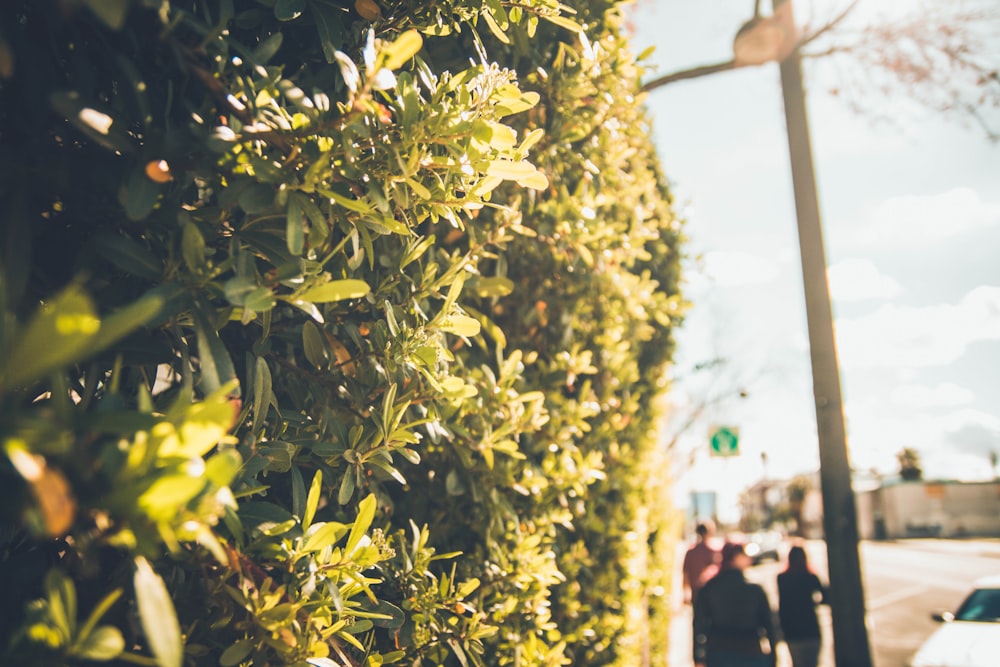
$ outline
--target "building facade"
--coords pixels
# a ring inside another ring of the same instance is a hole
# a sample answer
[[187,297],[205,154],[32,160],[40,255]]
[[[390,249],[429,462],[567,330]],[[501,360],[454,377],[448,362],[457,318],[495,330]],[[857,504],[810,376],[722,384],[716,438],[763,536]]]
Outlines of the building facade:
[[916,481],[891,480],[876,487],[856,492],[859,538],[864,539],[892,539],[912,537],[1000,537],[1000,482]]

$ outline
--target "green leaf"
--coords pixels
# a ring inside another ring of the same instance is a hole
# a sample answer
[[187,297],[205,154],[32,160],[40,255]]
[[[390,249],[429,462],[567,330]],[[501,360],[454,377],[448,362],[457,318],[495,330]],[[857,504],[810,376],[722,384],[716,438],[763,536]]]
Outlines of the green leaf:
[[304,480],[299,466],[292,466],[290,470],[292,498],[291,508],[293,516],[300,517],[305,516],[305,508],[307,500],[307,493],[305,487]]
[[52,371],[89,356],[97,351],[92,343],[101,327],[92,299],[79,285],[71,284],[38,309],[10,350],[6,365],[5,385],[15,387],[34,381]]
[[253,639],[242,639],[227,648],[222,654],[219,659],[219,663],[221,667],[235,667],[241,663],[249,656],[253,649],[255,642]]
[[491,10],[485,7],[484,6],[482,16],[486,23],[486,27],[489,28],[492,35],[505,44],[510,44],[510,39],[504,31]]
[[317,510],[322,490],[322,470],[318,469],[313,477],[307,499],[305,511],[302,521],[303,530],[307,530],[311,524]]
[[506,180],[517,180],[529,176],[537,172],[536,167],[528,161],[493,160],[489,164],[485,173],[489,176],[494,176],[502,178]]
[[352,199],[331,190],[317,189],[318,193],[333,200],[338,205],[358,213],[367,214],[373,214],[373,207],[367,202],[363,200]]
[[137,500],[138,506],[152,519],[158,521],[166,520],[174,516],[205,488],[206,481],[199,477],[192,477],[185,474],[164,476],[151,485]]
[[314,0],[308,4],[314,17],[324,55],[328,64],[336,63],[336,53],[344,41],[344,28],[342,20],[343,13],[326,3],[319,0]]
[[372,622],[374,626],[383,628],[396,629],[401,627],[406,619],[405,612],[394,604],[384,600],[380,600],[376,607],[372,610],[376,614],[382,615],[388,618],[372,618]]
[[285,509],[272,503],[257,501],[248,501],[240,504],[238,511],[238,515],[245,525],[251,527],[267,523],[280,523],[291,520],[294,521],[294,517]]
[[239,471],[242,464],[242,458],[238,452],[233,449],[225,449],[212,456],[207,462],[204,476],[216,487],[221,488],[229,486],[235,478]]
[[71,640],[76,633],[76,591],[72,580],[60,569],[52,569],[46,575],[44,584],[48,603],[49,617],[66,641]]
[[84,660],[103,661],[109,661],[119,656],[125,650],[125,641],[121,632],[117,627],[106,625],[98,628],[87,636],[71,650],[71,654]]
[[103,319],[100,329],[92,342],[95,353],[106,349],[137,329],[165,316],[164,309],[176,302],[175,298],[183,294],[183,288],[176,284],[166,283],[150,290],[136,301],[115,311]]
[[135,560],[134,584],[138,609],[143,630],[153,653],[161,667],[181,667],[183,658],[183,643],[179,624],[174,606],[163,580],[143,557],[139,556]]
[[95,237],[93,242],[99,253],[119,268],[135,276],[151,280],[158,280],[162,272],[162,263],[160,259],[145,247],[128,237],[119,235],[102,234]]
[[326,547],[335,544],[347,531],[347,525],[336,522],[328,522],[315,525],[312,530],[308,532],[299,550],[305,553],[321,550]]
[[575,33],[579,33],[582,32],[582,26],[578,23],[566,17],[557,15],[543,15],[542,18],[553,24]]
[[303,348],[306,359],[318,369],[322,369],[327,367],[329,363],[330,357],[321,332],[316,324],[310,320],[306,320],[303,326]]
[[352,526],[351,531],[345,546],[345,551],[348,555],[352,554],[371,525],[374,518],[377,505],[377,501],[374,494],[369,494],[359,503],[358,514]]
[[327,303],[363,297],[370,293],[371,289],[365,281],[356,279],[341,279],[309,287],[291,297],[296,301],[316,303]]
[[254,433],[259,434],[265,423],[267,412],[272,400],[272,376],[266,360],[262,357],[258,357],[255,362],[254,373],[253,420]]
[[466,337],[470,337],[477,336],[481,330],[481,326],[478,320],[464,315],[451,315],[440,319],[437,323],[437,327],[439,330]]
[[527,134],[521,144],[517,149],[517,152],[522,155],[526,155],[544,135],[545,131],[540,128],[536,128]]
[[349,468],[342,477],[341,483],[338,494],[338,503],[341,505],[345,505],[351,498],[354,492],[356,486],[354,470]]
[[[253,52],[253,56],[254,62],[258,65],[266,65],[276,54],[282,45],[284,33],[280,32],[276,32],[261,42]],[[304,7],[305,3],[304,0],[298,0]]]
[[523,187],[536,190],[545,190],[549,185],[549,180],[541,171],[535,171],[535,172],[526,176],[516,179],[516,182]]
[[144,169],[136,168],[130,173],[125,185],[124,198],[123,202],[127,217],[133,221],[141,221],[148,217],[155,207],[163,187],[146,176]]
[[192,222],[185,222],[182,228],[182,254],[185,264],[193,274],[198,275],[202,273],[206,268],[206,263],[205,254],[206,246],[205,241],[199,229]]
[[[82,99],[77,91],[54,91],[48,96],[53,109],[64,117],[89,138],[108,150],[124,154],[131,153],[134,149],[134,141],[124,128],[124,124],[115,116],[113,111],[101,104],[88,102]],[[143,169],[139,168],[132,172],[145,178]]]
[[280,21],[290,21],[299,17],[305,10],[307,4],[305,0],[278,0],[274,5],[275,17]]
[[514,86],[509,86],[510,90],[504,89],[504,94],[496,103],[495,110],[499,117],[513,114],[528,110],[537,105],[540,100],[540,95],[534,91],[530,91],[522,93]]
[[385,67],[391,70],[395,70],[399,68],[418,53],[422,47],[423,41],[419,33],[415,30],[411,29],[401,35],[391,44],[386,47],[383,52],[385,59]]
[[196,336],[200,366],[199,380],[205,392],[213,392],[237,377],[227,348],[201,308],[197,308],[193,311],[198,325],[196,329]]
[[501,277],[480,277],[473,283],[473,287],[476,293],[480,298],[499,297],[508,295],[512,293],[514,289],[514,282],[508,278],[500,276]]
[[261,213],[270,210],[274,204],[275,195],[274,188],[265,184],[253,183],[241,191],[238,197],[238,201],[240,206],[246,213],[253,214]]
[[125,20],[130,2],[130,0],[84,0],[84,2],[93,13],[112,30],[119,30],[124,26]]
[[303,214],[298,198],[294,196],[288,197],[288,203],[286,217],[286,241],[289,252],[293,255],[300,255],[304,252],[305,238],[305,230]]
[[84,624],[79,631],[79,638],[84,639],[88,636],[97,625],[101,618],[121,596],[123,592],[120,588],[114,590],[103,598],[91,612]]
[[405,181],[410,187],[416,195],[425,200],[430,200],[432,197],[430,190],[422,184],[411,177],[407,177]]

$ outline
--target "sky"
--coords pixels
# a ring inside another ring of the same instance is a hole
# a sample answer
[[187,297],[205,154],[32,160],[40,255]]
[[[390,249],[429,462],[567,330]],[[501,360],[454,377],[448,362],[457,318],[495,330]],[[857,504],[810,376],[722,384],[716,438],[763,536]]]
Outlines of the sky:
[[[825,60],[805,64],[805,83],[839,358],[850,464],[858,470],[898,473],[896,455],[904,446],[918,450],[926,479],[991,479],[990,451],[1000,452],[1000,143],[991,143],[981,128],[957,116],[922,110],[902,96],[875,99],[869,112],[858,113],[829,91],[845,85],[842,70]],[[654,141],[688,236],[685,295],[693,304],[678,337],[671,419],[664,429],[663,442],[675,441],[674,485],[682,502],[689,491],[718,490],[723,516],[740,490],[764,478],[781,479],[818,470],[819,459],[797,234],[778,67],[772,64],[671,84],[647,94]],[[753,0],[716,0],[711,3],[639,0],[631,15],[635,53],[656,46],[646,62],[652,76],[731,58],[733,34],[753,11]],[[855,20],[893,21],[920,6],[919,0],[861,0]],[[739,428],[741,456],[732,459],[709,456],[707,441],[712,424]],[[837,0],[795,1],[796,22],[818,21],[844,5]],[[1000,57],[1000,39],[993,39],[993,57]]]

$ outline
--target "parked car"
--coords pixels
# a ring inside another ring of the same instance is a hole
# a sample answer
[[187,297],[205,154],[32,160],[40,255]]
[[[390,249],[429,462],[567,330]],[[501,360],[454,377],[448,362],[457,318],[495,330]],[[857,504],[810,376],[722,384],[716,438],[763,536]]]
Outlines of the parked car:
[[776,561],[780,559],[780,552],[783,542],[783,535],[777,531],[758,531],[750,534],[747,538],[747,542],[745,548],[747,554],[752,560],[754,565],[768,559]]
[[931,618],[943,624],[924,643],[909,661],[909,667],[996,667],[1000,662],[1000,575],[977,579],[972,590],[954,613],[945,612],[933,614]]

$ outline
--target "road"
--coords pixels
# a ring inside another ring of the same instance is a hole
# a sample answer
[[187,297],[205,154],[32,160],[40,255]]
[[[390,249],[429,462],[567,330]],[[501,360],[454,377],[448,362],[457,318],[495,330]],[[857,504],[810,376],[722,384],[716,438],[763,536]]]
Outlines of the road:
[[[972,540],[961,541],[920,539],[891,542],[862,542],[860,551],[868,616],[869,638],[875,667],[903,667],[922,642],[938,626],[929,616],[936,611],[954,610],[977,577],[1000,573],[1000,542]],[[691,667],[690,607],[679,603],[679,581],[674,606],[675,615],[671,628],[671,667]],[[784,564],[765,562],[748,570],[747,578],[763,584],[773,605],[778,604],[774,580]],[[819,607],[820,620],[824,627],[824,644],[820,667],[833,667],[832,634],[829,608]],[[828,581],[824,542],[813,541],[806,544],[811,564],[824,581]],[[779,646],[778,667],[791,667],[783,647]]]

